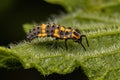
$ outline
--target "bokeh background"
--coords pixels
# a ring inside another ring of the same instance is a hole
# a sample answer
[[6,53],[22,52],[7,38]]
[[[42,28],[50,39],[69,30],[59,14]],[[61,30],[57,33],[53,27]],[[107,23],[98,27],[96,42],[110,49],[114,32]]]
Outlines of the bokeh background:
[[30,23],[39,23],[44,22],[53,17],[51,16],[54,15],[60,15],[61,12],[65,13],[66,11],[62,6],[48,3],[43,0],[0,0],[0,45],[6,46],[10,43],[14,43],[24,39],[25,37],[25,33],[23,29],[23,24]]

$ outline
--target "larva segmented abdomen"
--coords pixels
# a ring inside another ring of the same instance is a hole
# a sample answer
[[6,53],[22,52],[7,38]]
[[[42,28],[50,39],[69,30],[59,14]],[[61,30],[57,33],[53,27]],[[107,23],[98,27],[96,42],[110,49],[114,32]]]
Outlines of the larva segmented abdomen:
[[35,28],[30,30],[26,37],[27,37],[28,40],[31,40],[39,36],[38,35],[40,32],[41,34],[41,26],[39,26]]
[[72,30],[70,27],[66,28],[63,26],[52,24],[43,24],[39,26],[38,26],[35,28],[29,31],[28,36],[27,34],[27,39],[31,40],[37,37],[47,37],[45,36],[50,37],[54,37],[60,39],[71,39],[69,38],[73,39],[76,38],[76,39],[80,37],[80,32],[77,30]]

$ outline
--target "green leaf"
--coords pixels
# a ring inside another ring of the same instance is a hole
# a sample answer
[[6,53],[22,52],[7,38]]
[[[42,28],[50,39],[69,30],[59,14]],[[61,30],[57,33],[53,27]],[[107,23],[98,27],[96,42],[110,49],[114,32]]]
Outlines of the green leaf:
[[0,67],[6,68],[9,69],[14,69],[22,67],[22,65],[20,61],[21,61],[17,55],[14,54],[16,53],[14,53],[10,50],[6,48],[2,47],[0,47]]
[[110,1],[106,0],[96,0],[98,1],[94,0],[73,0],[75,1],[71,0],[44,0],[47,2],[54,4],[58,4],[64,7],[68,12],[72,12],[72,11],[80,9],[83,10],[90,11],[88,10],[92,11],[95,10],[99,11],[103,11],[104,13],[104,11],[108,13],[109,15],[109,13],[120,12],[119,7],[120,9],[120,1],[118,0],[108,0]]
[[33,27],[34,25],[33,24],[29,24],[25,23],[27,24],[23,24],[23,28],[26,33],[28,33],[30,29],[35,28]]
[[[86,46],[87,50],[86,52],[84,51],[80,45],[76,44],[71,41],[68,42],[69,48],[69,50],[67,51],[65,50],[64,43],[63,41],[60,41],[57,49],[53,48],[51,48],[51,46],[53,43],[54,42],[53,39],[49,38],[42,38],[33,40],[31,43],[27,42],[21,43],[15,46],[12,46],[12,51],[18,56],[23,60],[23,64],[25,68],[29,68],[33,67],[37,69],[44,75],[46,75],[54,73],[64,74],[72,72],[74,69],[80,66],[81,66],[85,73],[89,78],[91,80],[104,80],[115,79],[119,79],[120,73],[119,75],[120,67],[120,27],[118,27],[119,25],[107,25],[101,26],[104,28],[99,28],[101,27],[100,25],[98,26],[95,25],[91,27],[98,27],[94,30],[91,30],[94,28],[89,28],[85,30],[84,30],[85,28],[84,26],[82,30],[86,32],[89,39],[90,44],[90,48]],[[86,25],[89,27],[92,25]],[[85,43],[84,41],[84,45],[87,45]]]
[[[64,43],[65,42],[61,41],[57,44],[58,48],[51,48],[52,44],[54,43],[54,39],[52,38],[43,38],[35,39],[31,42],[25,42],[27,41],[22,42],[17,45],[13,46],[11,46],[11,51],[15,54],[13,55],[17,55],[21,61],[24,68],[35,68],[39,71],[44,75],[53,74],[51,73],[66,74],[72,72],[76,68],[80,66],[81,66],[85,73],[88,77],[91,80],[102,80],[119,79],[120,73],[119,75],[120,67],[120,32],[119,16],[115,14],[114,14],[111,16],[97,12],[90,12],[76,11],[76,12],[69,14],[66,16],[59,19],[54,19],[56,20],[52,21],[62,25],[68,26],[72,26],[72,28],[77,28],[81,30],[81,33],[86,34],[89,40],[90,46],[91,47],[87,47],[84,39],[83,42],[83,43],[87,49],[86,53],[79,44],[77,44],[70,40],[71,41],[68,41],[69,48],[66,52],[65,46],[64,48]],[[81,15],[81,16],[79,15],[80,13]]]

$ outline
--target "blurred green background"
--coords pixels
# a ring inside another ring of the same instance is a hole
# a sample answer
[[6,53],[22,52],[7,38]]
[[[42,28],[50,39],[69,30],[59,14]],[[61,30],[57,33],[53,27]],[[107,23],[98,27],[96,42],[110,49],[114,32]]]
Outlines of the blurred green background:
[[43,0],[0,0],[0,45],[4,45],[5,46],[9,44],[10,43],[14,43],[19,41],[25,39],[25,35],[26,35],[23,29],[23,24],[30,23],[37,23],[44,22],[49,19],[47,18],[53,18],[50,16],[54,14],[58,15],[62,12],[66,12],[64,8],[59,5],[52,4],[48,3]]

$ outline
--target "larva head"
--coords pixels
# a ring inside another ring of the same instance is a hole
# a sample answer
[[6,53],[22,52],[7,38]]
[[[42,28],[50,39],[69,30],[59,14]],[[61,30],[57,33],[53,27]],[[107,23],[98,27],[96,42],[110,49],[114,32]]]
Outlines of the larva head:
[[77,29],[76,29],[72,31],[72,40],[75,42],[79,42],[79,40],[81,36],[80,31]]
[[83,44],[82,43],[82,37],[85,37],[87,45],[89,46],[88,40],[86,36],[87,35],[81,35],[79,30],[77,29],[75,30],[73,30],[72,35],[73,42],[74,41],[80,44],[81,44],[84,49],[85,50],[86,50]]

